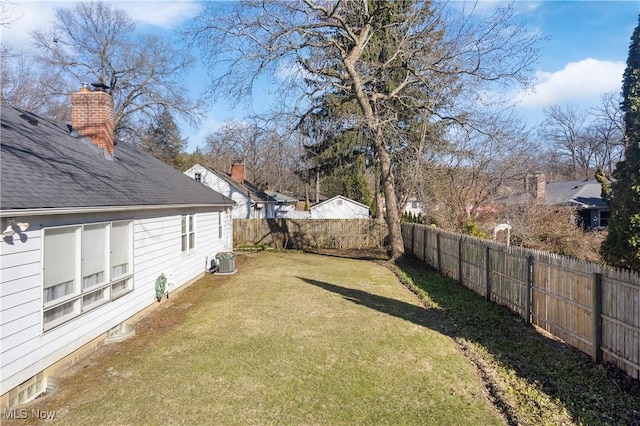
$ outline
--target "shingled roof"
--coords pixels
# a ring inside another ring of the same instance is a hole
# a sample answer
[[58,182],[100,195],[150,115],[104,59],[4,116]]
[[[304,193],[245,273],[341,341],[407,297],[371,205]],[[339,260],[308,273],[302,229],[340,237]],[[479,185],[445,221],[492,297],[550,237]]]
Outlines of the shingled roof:
[[233,205],[232,200],[194,181],[187,176],[127,143],[118,143],[112,157],[73,130],[70,125],[51,120],[3,104],[0,109],[1,120],[0,157],[0,171],[1,187],[0,210],[105,207],[202,205]]
[[594,179],[589,180],[581,180],[571,181],[551,182],[546,184],[546,199],[548,204],[566,204],[573,205],[579,208],[595,208],[593,207],[603,208],[608,207],[607,203],[602,199],[601,192],[601,184]]
[[248,196],[255,203],[274,201],[269,195],[250,182],[244,179],[242,183],[237,181],[229,174],[200,164],[200,166],[207,170],[211,173],[214,174],[234,188],[239,192]]

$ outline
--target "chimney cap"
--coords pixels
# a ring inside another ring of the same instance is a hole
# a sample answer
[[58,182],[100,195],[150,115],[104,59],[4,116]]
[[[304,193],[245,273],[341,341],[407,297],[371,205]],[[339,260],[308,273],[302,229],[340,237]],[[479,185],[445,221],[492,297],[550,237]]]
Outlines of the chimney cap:
[[95,83],[91,83],[91,84],[95,89],[97,91],[105,91],[109,89],[109,86],[108,86],[101,82],[97,82]]

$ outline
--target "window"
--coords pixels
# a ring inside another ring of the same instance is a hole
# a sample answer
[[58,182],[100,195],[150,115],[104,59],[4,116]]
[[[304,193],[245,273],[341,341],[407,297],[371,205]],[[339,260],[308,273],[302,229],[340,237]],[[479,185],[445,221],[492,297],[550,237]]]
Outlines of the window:
[[110,256],[111,274],[112,278],[122,276],[127,274],[131,271],[130,260],[131,254],[130,250],[131,248],[128,242],[132,240],[132,236],[130,234],[130,222],[116,222],[112,224],[110,242]]
[[107,262],[106,253],[106,225],[95,225],[85,226],[82,233],[82,289],[85,290],[104,283],[106,276],[106,266]]
[[202,182],[202,177],[201,173],[195,173],[194,176],[195,181],[198,182]]
[[112,300],[132,290],[133,285],[132,272],[132,221],[124,221],[44,229],[43,268],[43,322],[45,331]]
[[189,215],[183,215],[181,218],[181,248],[182,252],[187,252],[193,250],[195,247],[195,218],[193,214]]
[[218,212],[218,227],[219,239],[222,239],[223,237],[223,225],[222,212]]

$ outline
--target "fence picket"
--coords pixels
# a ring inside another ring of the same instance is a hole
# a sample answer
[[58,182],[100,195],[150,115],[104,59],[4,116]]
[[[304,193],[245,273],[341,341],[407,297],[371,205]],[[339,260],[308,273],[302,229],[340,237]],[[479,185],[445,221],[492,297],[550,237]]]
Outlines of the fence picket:
[[[415,241],[411,253],[443,274],[461,283],[487,299],[506,306],[541,328],[593,357],[595,361],[615,364],[633,378],[640,379],[640,273],[614,268],[605,269],[597,264],[539,251],[517,247],[507,247],[503,244],[448,232],[422,225],[412,225],[414,234],[423,234],[422,241]],[[477,272],[478,279],[474,281],[474,267]]]

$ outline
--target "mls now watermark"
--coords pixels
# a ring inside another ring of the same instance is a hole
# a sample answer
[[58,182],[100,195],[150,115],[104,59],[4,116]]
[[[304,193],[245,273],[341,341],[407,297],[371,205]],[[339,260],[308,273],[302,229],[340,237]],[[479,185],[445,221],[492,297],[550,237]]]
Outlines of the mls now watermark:
[[5,419],[22,419],[35,418],[43,420],[51,420],[55,419],[56,413],[55,411],[51,411],[36,409],[32,409],[30,410],[22,408],[24,409],[4,409],[3,415]]

